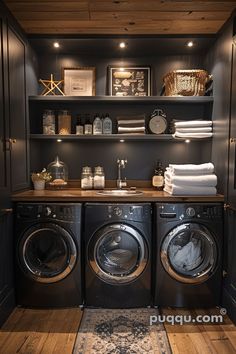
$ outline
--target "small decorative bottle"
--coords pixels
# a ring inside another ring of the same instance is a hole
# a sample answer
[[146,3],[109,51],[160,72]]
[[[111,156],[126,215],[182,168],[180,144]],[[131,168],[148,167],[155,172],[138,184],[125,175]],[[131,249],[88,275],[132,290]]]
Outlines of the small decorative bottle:
[[152,179],[152,183],[153,187],[154,187],[158,190],[163,190],[164,186],[164,170],[160,161],[157,161],[157,166],[155,170],[155,173]]
[[90,119],[90,115],[88,113],[86,116],[84,128],[84,134],[87,135],[92,135],[93,131],[93,126]]
[[102,133],[102,119],[98,116],[100,115],[96,114],[95,115],[93,123],[93,134],[96,135],[101,135]]
[[76,135],[83,135],[84,133],[84,129],[83,125],[81,121],[81,116],[79,115],[77,115],[76,131]]
[[110,119],[108,112],[107,114],[106,112],[105,117],[103,120],[103,134],[112,134],[112,122],[111,117]]

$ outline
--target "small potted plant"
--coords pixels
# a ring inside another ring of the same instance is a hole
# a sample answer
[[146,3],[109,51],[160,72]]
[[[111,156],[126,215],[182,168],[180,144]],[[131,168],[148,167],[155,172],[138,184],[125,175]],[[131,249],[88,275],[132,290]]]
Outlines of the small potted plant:
[[45,189],[45,183],[50,181],[52,177],[50,173],[47,172],[45,168],[40,172],[38,173],[32,173],[31,178],[34,185],[34,189],[37,190],[41,190]]

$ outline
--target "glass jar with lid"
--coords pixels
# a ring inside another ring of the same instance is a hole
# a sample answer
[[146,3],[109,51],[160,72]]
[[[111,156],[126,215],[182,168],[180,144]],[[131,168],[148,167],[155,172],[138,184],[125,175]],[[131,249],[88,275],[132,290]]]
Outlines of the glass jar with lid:
[[93,176],[91,167],[85,166],[84,168],[83,166],[81,177],[81,189],[88,190],[92,189],[93,187]]
[[49,187],[53,188],[54,189],[59,189],[63,188],[67,186],[68,176],[68,169],[65,163],[61,161],[60,160],[58,156],[57,156],[54,161],[49,164],[47,168],[47,171],[51,174],[52,178],[50,182],[49,183]]
[[104,189],[105,185],[105,177],[103,167],[99,166],[97,166],[96,168],[95,166],[94,177],[94,189]]
[[43,114],[43,134],[50,135],[54,135],[55,133],[55,115],[53,110],[45,110]]
[[67,135],[71,134],[71,115],[69,111],[67,110],[61,110],[63,111],[59,111],[58,118],[58,133],[61,135]]

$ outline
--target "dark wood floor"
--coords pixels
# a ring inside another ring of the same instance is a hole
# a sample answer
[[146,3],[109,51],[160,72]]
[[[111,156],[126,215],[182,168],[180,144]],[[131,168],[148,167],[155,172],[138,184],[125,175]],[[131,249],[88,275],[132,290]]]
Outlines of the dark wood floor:
[[[77,331],[81,320],[81,309],[45,310],[33,310],[16,308],[0,331],[0,354],[11,354],[15,353],[26,354],[71,354],[73,349]],[[193,324],[177,325],[165,324],[166,329],[173,353],[174,354],[231,354],[236,353],[236,326],[231,322],[227,316],[224,316],[224,322],[220,324]],[[179,315],[181,314],[194,316],[212,313],[219,314],[219,310],[199,310],[191,311],[175,309],[165,309],[162,314]]]

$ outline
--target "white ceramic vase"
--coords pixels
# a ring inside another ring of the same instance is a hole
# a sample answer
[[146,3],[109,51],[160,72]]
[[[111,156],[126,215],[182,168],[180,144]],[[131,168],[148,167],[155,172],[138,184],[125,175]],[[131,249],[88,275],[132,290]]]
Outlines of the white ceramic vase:
[[44,190],[45,188],[45,181],[43,180],[37,180],[33,182],[34,184],[34,189],[37,190]]

